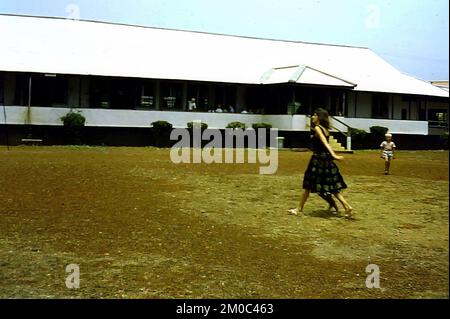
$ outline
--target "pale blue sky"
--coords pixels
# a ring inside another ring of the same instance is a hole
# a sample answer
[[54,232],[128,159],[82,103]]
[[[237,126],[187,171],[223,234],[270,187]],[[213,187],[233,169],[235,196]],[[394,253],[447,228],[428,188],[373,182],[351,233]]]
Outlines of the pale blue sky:
[[247,36],[324,43],[363,46],[370,48],[403,72],[425,80],[449,80],[449,0],[443,0],[264,0],[72,0],[0,0],[0,13],[8,13],[65,17],[79,13],[81,19],[105,21],[168,28]]

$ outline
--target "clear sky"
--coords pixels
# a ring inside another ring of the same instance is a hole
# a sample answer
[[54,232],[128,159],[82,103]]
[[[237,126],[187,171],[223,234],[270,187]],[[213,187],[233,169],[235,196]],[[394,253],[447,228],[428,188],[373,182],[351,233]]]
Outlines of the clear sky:
[[403,72],[425,80],[449,80],[449,0],[443,0],[251,0],[13,0],[0,0],[0,13],[7,13],[67,17],[177,29],[267,38],[369,47],[375,52]]

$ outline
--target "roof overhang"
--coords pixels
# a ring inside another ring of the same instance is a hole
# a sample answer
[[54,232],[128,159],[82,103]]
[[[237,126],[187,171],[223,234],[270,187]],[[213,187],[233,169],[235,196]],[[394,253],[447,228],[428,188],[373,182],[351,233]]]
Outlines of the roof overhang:
[[271,84],[294,83],[309,85],[327,86],[354,89],[357,85],[348,81],[308,66],[302,65],[295,65],[297,66],[292,66],[273,68],[264,73],[260,80],[260,84]]

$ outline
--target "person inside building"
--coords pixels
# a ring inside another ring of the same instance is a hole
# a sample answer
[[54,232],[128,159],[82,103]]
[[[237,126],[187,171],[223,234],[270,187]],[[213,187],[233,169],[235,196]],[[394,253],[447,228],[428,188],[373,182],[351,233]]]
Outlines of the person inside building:
[[196,104],[196,100],[197,99],[193,98],[189,101],[188,102],[188,110],[191,111],[195,111],[197,107]]
[[217,113],[223,113],[223,109],[221,104],[218,104],[218,105],[215,111]]

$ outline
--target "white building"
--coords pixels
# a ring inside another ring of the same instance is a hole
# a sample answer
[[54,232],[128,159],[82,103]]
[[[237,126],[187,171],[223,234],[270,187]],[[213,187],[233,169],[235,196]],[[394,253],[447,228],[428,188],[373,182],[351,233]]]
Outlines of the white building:
[[[186,123],[195,120],[202,120],[212,128],[225,128],[228,123],[238,121],[247,123],[268,122],[281,131],[309,132],[308,115],[317,107],[324,107],[339,120],[352,127],[367,130],[372,126],[386,126],[393,134],[432,135],[448,131],[448,91],[402,73],[367,48],[253,38],[85,21],[10,15],[0,15],[0,105],[5,105],[4,112],[0,112],[0,125],[25,126],[62,126],[60,118],[71,109],[81,110],[87,119],[87,126],[123,128],[143,128],[158,120],[167,120],[176,127],[186,127]],[[233,106],[237,113],[209,113],[219,105],[225,108]],[[288,105],[293,102],[301,103],[297,115],[288,115]],[[187,103],[192,98],[196,98],[197,112],[187,112]],[[336,120],[334,126],[343,131],[348,129]],[[239,114],[245,109],[261,114]]]

